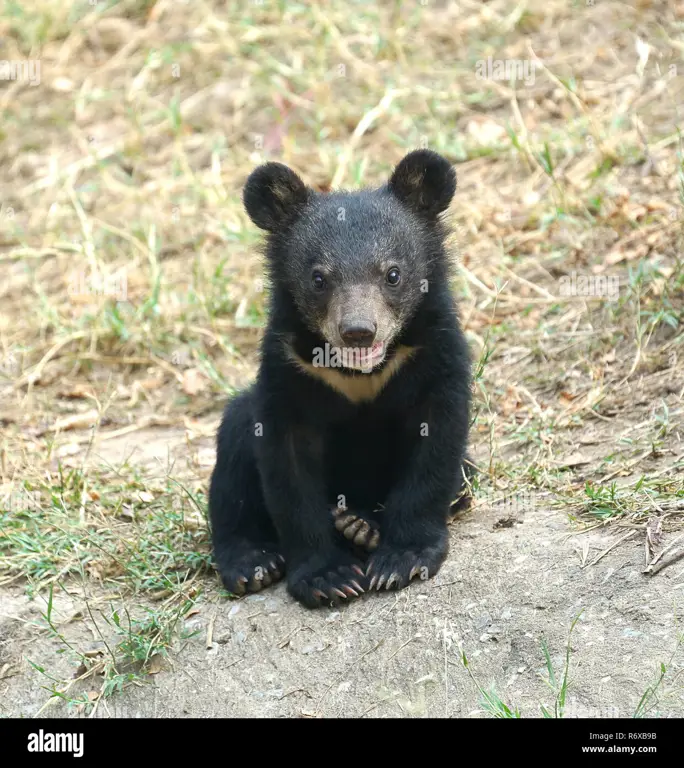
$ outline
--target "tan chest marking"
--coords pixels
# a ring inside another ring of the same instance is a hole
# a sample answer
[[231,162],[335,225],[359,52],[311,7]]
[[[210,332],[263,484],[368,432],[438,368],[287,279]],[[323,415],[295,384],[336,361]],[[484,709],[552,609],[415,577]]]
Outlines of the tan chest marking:
[[334,368],[316,366],[305,361],[296,354],[288,344],[288,356],[304,372],[319,379],[354,403],[369,402],[376,398],[391,378],[415,352],[418,348],[402,346],[398,348],[392,360],[384,366],[382,370],[377,373],[365,373],[359,372],[352,375],[344,375]]

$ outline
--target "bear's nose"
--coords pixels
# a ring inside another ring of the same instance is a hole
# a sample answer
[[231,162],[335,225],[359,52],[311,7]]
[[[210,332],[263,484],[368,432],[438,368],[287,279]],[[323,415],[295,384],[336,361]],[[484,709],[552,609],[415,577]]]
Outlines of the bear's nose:
[[370,347],[374,341],[377,329],[376,324],[369,321],[362,321],[357,320],[345,323],[340,323],[338,328],[341,338],[346,345],[352,347]]

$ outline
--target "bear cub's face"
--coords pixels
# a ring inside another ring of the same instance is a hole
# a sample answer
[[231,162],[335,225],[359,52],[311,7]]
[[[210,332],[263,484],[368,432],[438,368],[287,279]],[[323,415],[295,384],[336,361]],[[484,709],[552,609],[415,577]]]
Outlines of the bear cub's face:
[[448,161],[432,151],[420,150],[408,154],[396,167],[387,185],[379,189],[323,194],[308,188],[292,170],[278,163],[268,163],[257,168],[248,178],[243,195],[246,209],[253,222],[270,233],[267,251],[272,278],[288,289],[307,328],[333,348],[341,350],[344,367],[369,372],[381,365],[392,352],[394,340],[416,311],[429,287],[434,238],[439,236],[438,216],[448,207],[456,188],[456,175]]

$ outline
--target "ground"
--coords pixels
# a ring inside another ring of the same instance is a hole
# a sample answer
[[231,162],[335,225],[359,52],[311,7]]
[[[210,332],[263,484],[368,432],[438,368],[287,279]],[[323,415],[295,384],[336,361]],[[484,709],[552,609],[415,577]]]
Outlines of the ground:
[[[680,132],[684,85],[684,2],[544,2],[310,3],[187,3],[177,0],[76,3],[36,0],[27,8],[6,1],[0,16],[1,59],[40,61],[39,81],[8,80],[0,94],[0,715],[114,716],[537,716],[684,715],[681,612],[684,583],[684,264],[684,145]],[[471,451],[479,468],[472,506],[452,523],[450,556],[436,578],[397,593],[374,594],[339,610],[306,611],[288,597],[282,585],[239,601],[221,590],[211,563],[206,523],[206,489],[214,458],[214,435],[225,399],[254,377],[266,302],[258,235],[240,206],[240,188],[252,167],[267,158],[286,162],[318,189],[380,184],[407,150],[424,145],[455,162],[460,186],[449,213],[457,272],[454,285],[476,373]],[[517,79],[495,74],[500,62],[521,66]]]

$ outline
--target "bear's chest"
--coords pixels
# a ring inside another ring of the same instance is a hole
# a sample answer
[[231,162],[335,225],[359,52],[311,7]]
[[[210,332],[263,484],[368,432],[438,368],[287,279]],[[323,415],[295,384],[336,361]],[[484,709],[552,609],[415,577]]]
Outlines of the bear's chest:
[[383,501],[401,470],[406,458],[406,451],[401,439],[399,426],[389,418],[371,418],[366,415],[349,419],[328,429],[324,441],[324,466],[329,494],[335,498],[341,494],[349,498],[350,503],[371,507]]

